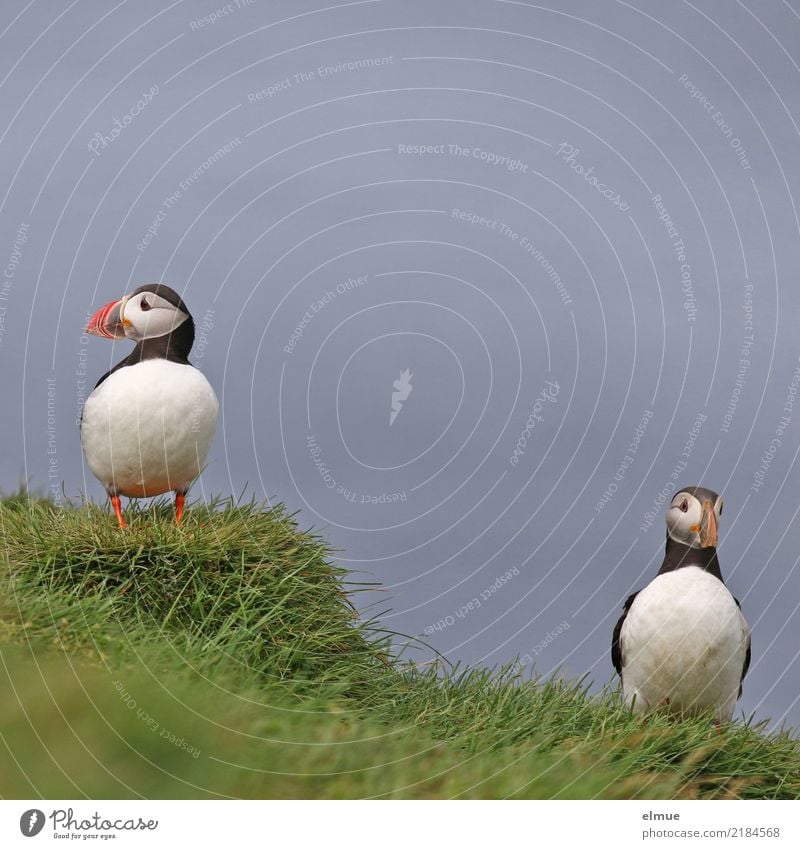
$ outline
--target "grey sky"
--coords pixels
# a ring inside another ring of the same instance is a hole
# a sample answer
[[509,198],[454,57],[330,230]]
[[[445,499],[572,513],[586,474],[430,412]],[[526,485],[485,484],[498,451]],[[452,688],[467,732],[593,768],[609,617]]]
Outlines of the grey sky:
[[451,659],[496,664],[526,654],[542,670],[610,679],[609,637],[624,597],[656,573],[664,544],[663,500],[677,483],[701,483],[725,495],[720,551],[721,567],[753,627],[754,659],[740,708],[800,724],[798,466],[800,432],[798,310],[800,73],[800,3],[709,2],[436,2],[129,2],[13,3],[2,35],[0,173],[2,459],[0,485],[11,490],[21,478],[72,495],[104,495],[82,462],[76,423],[82,401],[98,377],[130,347],[81,337],[88,312],[142,283],[163,280],[182,292],[202,332],[193,357],[216,387],[224,408],[208,469],[193,495],[248,492],[285,502],[328,536],[357,578],[381,583],[362,599],[385,611],[385,626],[426,640]]

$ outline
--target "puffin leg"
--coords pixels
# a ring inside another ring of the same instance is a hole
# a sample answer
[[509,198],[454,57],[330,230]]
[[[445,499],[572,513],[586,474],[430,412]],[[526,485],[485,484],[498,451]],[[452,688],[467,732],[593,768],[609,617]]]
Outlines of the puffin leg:
[[111,503],[120,528],[125,529],[127,525],[122,514],[121,500],[119,494],[111,494],[110,497]]
[[185,497],[185,492],[179,492],[181,491],[175,493],[175,518],[176,524],[180,525],[181,524],[184,511]]

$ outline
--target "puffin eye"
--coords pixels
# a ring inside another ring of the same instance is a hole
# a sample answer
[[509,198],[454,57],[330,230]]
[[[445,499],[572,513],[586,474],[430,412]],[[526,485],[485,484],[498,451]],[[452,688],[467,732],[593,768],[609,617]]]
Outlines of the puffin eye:
[[148,311],[152,308],[148,301],[144,298],[142,298],[140,302],[140,309],[143,311]]
[[685,499],[680,503],[679,508],[680,510],[685,513],[688,511],[688,501],[689,500]]

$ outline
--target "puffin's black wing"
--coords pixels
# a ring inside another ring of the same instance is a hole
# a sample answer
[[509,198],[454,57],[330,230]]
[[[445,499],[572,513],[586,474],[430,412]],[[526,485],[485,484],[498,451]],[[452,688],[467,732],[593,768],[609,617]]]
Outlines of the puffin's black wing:
[[107,378],[118,370],[129,365],[134,365],[140,361],[140,359],[135,357],[134,356],[140,346],[137,346],[134,351],[114,366],[104,374],[100,378],[95,385],[95,389],[103,383]]
[[[101,376],[95,385],[95,389],[101,385],[110,375],[120,368],[128,364],[128,358],[126,358]],[[83,415],[83,409],[82,407],[79,424],[79,432],[82,427]]]
[[[741,697],[742,691],[742,683],[748,671],[751,661],[751,637],[748,635],[746,652],[739,687],[739,697]],[[734,601],[741,610],[741,605],[738,599],[734,597]]]
[[611,656],[614,667],[618,675],[622,676],[623,657],[620,642],[620,637],[623,624],[633,602],[639,591],[633,593],[626,599],[623,609],[623,613],[616,625],[613,632]]

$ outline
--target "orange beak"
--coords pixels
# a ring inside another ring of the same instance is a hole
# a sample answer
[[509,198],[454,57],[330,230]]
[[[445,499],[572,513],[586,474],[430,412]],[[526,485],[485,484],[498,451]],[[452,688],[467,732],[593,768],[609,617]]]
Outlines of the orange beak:
[[706,501],[703,506],[703,514],[701,522],[700,537],[701,547],[706,548],[712,547],[716,549],[718,541],[718,529],[716,516],[713,505],[710,501]]
[[124,298],[107,304],[100,308],[91,318],[86,329],[86,333],[107,339],[120,339],[125,337],[124,330],[126,323],[122,316],[125,300]]

